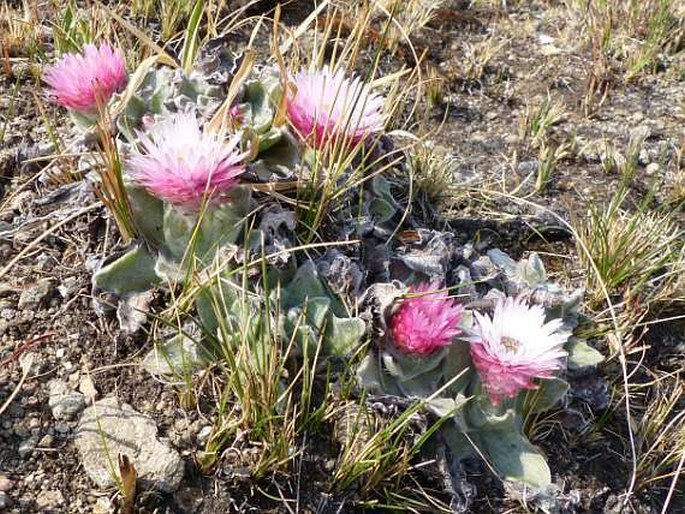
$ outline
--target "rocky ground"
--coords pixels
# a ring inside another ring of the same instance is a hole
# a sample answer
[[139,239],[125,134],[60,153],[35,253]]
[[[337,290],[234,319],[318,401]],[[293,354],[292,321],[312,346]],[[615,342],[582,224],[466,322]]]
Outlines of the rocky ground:
[[[135,508],[140,512],[295,512],[278,497],[299,498],[302,512],[354,512],[353,502],[345,495],[329,491],[325,483],[335,456],[331,441],[321,440],[303,460],[304,492],[281,489],[281,476],[252,482],[245,470],[223,464],[207,476],[200,473],[195,458],[212,428],[203,408],[186,406],[175,388],[154,378],[139,365],[153,344],[146,331],[122,332],[114,312],[92,295],[91,272],[118,235],[111,218],[89,190],[63,178],[73,160],[62,158],[52,163],[56,140],[69,141],[70,124],[61,111],[37,100],[40,86],[27,59],[17,55],[0,77],[0,434],[0,512],[114,512],[116,489],[111,471],[120,452],[133,457],[142,480]],[[630,195],[642,198],[654,179],[660,179],[656,202],[679,208],[685,182],[682,158],[685,118],[682,52],[664,61],[664,68],[629,83],[616,79],[605,97],[587,94],[592,57],[562,2],[522,2],[504,12],[497,3],[453,1],[413,39],[418,53],[426,49],[428,62],[441,83],[438,102],[428,109],[419,129],[431,132],[430,138],[453,158],[456,178],[469,184],[448,207],[454,230],[464,238],[479,237],[519,255],[533,249],[547,253],[557,278],[567,285],[582,285],[582,270],[571,238],[564,236],[541,239],[529,225],[557,224],[546,208],[565,220],[585,216],[587,203],[609,198],[621,178],[605,165],[614,152],[626,156],[631,141],[637,141],[637,172]],[[630,477],[624,416],[615,397],[621,393],[618,367],[613,361],[594,375],[571,377],[574,392],[567,405],[547,421],[549,428],[537,442],[547,453],[557,489],[554,505],[538,504],[539,509],[566,512],[621,512],[620,497]],[[551,179],[541,191],[534,191],[535,175],[541,164],[539,148],[532,147],[524,119],[549,99],[564,111],[545,134],[545,144],[556,149],[565,144],[567,153],[557,160]],[[684,325],[670,324],[648,333],[646,367],[680,372],[685,361]],[[474,492],[470,509],[475,512],[526,511],[480,463],[466,471]],[[666,486],[662,483],[642,490],[627,511],[660,513]],[[115,434],[108,461],[91,451],[100,444],[101,432]],[[294,27],[309,7],[300,2],[284,17]],[[670,512],[685,508],[682,491],[676,491]],[[151,300],[153,307],[160,303],[161,292]]]

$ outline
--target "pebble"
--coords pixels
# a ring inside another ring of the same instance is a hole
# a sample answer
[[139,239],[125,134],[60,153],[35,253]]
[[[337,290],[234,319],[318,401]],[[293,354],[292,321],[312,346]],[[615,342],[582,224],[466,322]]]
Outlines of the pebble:
[[80,412],[85,408],[86,404],[85,398],[83,394],[71,390],[65,382],[59,379],[55,379],[49,382],[49,398],[48,403],[55,419],[60,420],[71,420]]
[[11,506],[11,501],[7,494],[4,492],[0,492],[0,509],[5,509]]
[[13,482],[6,475],[2,474],[0,474],[0,492],[5,492],[10,491],[13,485]]
[[[109,455],[127,454],[132,461],[141,480],[164,492],[174,492],[179,486],[185,471],[184,463],[177,451],[167,443],[157,438],[157,427],[153,419],[120,402],[116,397],[109,397],[98,401],[84,411],[77,429],[74,442],[86,473],[97,486],[105,488],[116,485],[111,474]],[[106,443],[106,452],[103,446],[103,439]]]
[[206,425],[201,428],[197,434],[196,439],[197,437],[197,442],[199,446],[205,446],[210,437],[212,433],[212,426]]
[[21,294],[17,306],[19,310],[21,310],[34,308],[41,304],[46,297],[52,293],[54,283],[52,279],[44,279],[37,282],[34,286],[24,289]]
[[61,505],[64,503],[64,498],[62,494],[59,490],[54,490],[50,491],[44,491],[37,495],[36,499],[36,503],[39,508],[44,509]]
[[69,432],[71,430],[70,429],[69,425],[63,422],[56,422],[54,426],[55,431],[61,434],[65,434]]
[[22,458],[26,458],[31,455],[31,454],[36,447],[39,441],[39,437],[36,435],[32,435],[21,443],[18,449],[19,456]]
[[652,163],[648,164],[646,168],[646,174],[651,176],[656,174],[659,173],[660,169],[660,165],[657,163]]
[[43,448],[50,448],[53,446],[54,442],[54,438],[51,434],[47,434],[38,442],[38,447]]
[[90,376],[85,375],[80,378],[79,385],[79,391],[86,397],[89,402],[97,398],[99,393],[94,384]]

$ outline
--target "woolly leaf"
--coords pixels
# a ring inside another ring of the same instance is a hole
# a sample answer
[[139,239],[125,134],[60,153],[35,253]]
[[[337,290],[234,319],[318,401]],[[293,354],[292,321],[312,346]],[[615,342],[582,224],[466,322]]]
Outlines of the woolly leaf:
[[585,341],[575,338],[570,338],[565,347],[568,353],[567,361],[569,369],[574,370],[578,370],[590,367],[595,367],[605,360],[601,352],[589,346]]
[[494,468],[503,478],[520,482],[527,485],[536,490],[543,489],[551,483],[551,472],[544,457],[513,425],[508,428],[489,430],[480,430],[479,439]]
[[139,246],[98,270],[94,275],[93,280],[95,285],[103,290],[118,294],[144,291],[161,282],[155,271],[155,264],[156,258],[143,247]]
[[151,195],[143,188],[132,185],[126,186],[126,188],[133,215],[133,220],[139,235],[150,245],[156,248],[161,248],[164,241],[163,225],[164,211],[164,206],[162,201]]
[[366,331],[366,325],[362,319],[358,318],[341,318],[334,315],[331,318],[331,323],[327,332],[325,341],[326,345],[325,349],[327,354],[342,356],[347,355],[356,347]]
[[540,412],[551,409],[564,397],[569,388],[569,384],[561,378],[554,377],[546,379],[540,379],[538,389],[532,390],[527,390],[519,394],[520,403],[524,412]]
[[382,359],[386,369],[390,374],[401,382],[412,380],[422,375],[432,375],[439,379],[442,375],[443,371],[442,366],[447,351],[443,347],[430,354],[425,356],[419,355],[405,354],[391,348],[382,353]]
[[182,333],[174,336],[167,341],[156,345],[144,358],[142,363],[143,368],[153,375],[182,375],[196,371],[206,366],[211,360],[211,356],[189,337]]

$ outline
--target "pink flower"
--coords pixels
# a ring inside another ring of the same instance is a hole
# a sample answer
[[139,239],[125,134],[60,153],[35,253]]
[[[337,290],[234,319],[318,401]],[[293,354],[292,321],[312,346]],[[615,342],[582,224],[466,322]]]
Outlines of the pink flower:
[[429,293],[418,296],[412,296],[402,300],[398,310],[393,314],[390,323],[390,334],[397,348],[403,352],[423,355],[427,355],[442,347],[451,344],[453,338],[462,332],[457,327],[461,319],[463,307],[450,299],[445,291],[435,292],[429,292],[439,288],[439,283],[424,284],[410,288],[409,293]]
[[199,207],[205,197],[210,196],[214,202],[228,202],[227,193],[238,183],[238,177],[245,169],[242,159],[248,154],[239,152],[240,133],[227,142],[218,134],[202,131],[194,113],[175,114],[157,123],[146,133],[139,133],[141,144],[145,152],[133,156],[128,162],[131,174],[136,181],[157,197],[174,204],[195,209]]
[[369,85],[365,84],[356,76],[352,79],[346,78],[342,68],[334,72],[326,65],[321,71],[300,71],[292,78],[296,90],[287,97],[287,113],[291,124],[300,137],[317,147],[321,147],[341,136],[352,144],[357,143],[366,136],[380,132],[384,129],[385,117],[382,112],[384,97],[371,92]]
[[497,301],[492,318],[474,311],[475,321],[470,348],[474,365],[478,371],[492,403],[496,405],[504,398],[514,398],[520,389],[536,389],[534,378],[550,378],[554,371],[561,369],[564,365],[563,359],[567,354],[563,347],[569,335],[556,332],[562,327],[562,319],[555,319],[546,323],[544,307],[537,305],[528,306],[524,299],[508,297]]
[[92,44],[84,45],[82,54],[66,54],[59,61],[45,69],[43,79],[50,87],[47,92],[61,106],[81,112],[91,112],[96,109],[98,101],[107,102],[114,92],[121,90],[127,82],[127,77],[124,58],[120,50],[114,49],[107,44],[101,44],[99,48]]

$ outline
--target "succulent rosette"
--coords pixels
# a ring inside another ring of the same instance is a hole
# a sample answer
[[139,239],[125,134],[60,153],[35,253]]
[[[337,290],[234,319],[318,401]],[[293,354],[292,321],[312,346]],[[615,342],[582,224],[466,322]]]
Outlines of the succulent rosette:
[[320,70],[309,71],[302,70],[292,77],[293,90],[287,97],[287,112],[289,120],[295,131],[301,138],[316,147],[322,147],[340,139],[353,143],[357,143],[364,138],[382,131],[385,123],[385,117],[383,113],[384,97],[373,92],[368,84],[363,83],[358,76],[347,77],[342,69],[332,70],[327,65]]
[[97,47],[92,44],[85,45],[82,52],[77,54],[71,53],[66,54],[54,64],[45,68],[43,75],[43,81],[48,85],[47,94],[59,105],[83,114],[91,114],[95,112],[99,102],[106,103],[114,93],[120,91],[126,84],[128,79],[124,57],[120,50],[104,43]]
[[197,209],[207,197],[214,203],[223,203],[229,200],[228,193],[237,185],[239,177],[245,170],[243,160],[247,154],[240,151],[239,144],[241,136],[237,134],[227,141],[218,133],[203,131],[194,113],[179,113],[164,119],[153,125],[148,132],[139,134],[142,151],[128,160],[129,170],[134,180],[155,196],[172,204],[191,209]]
[[545,323],[545,309],[539,305],[528,305],[523,298],[505,297],[496,303],[492,317],[474,311],[475,321],[470,339],[471,357],[484,385],[491,402],[498,405],[504,398],[514,398],[521,389],[536,389],[535,378],[551,378],[554,373],[564,367],[564,359],[568,353],[563,349],[569,334],[558,332],[562,325],[560,318]]
[[461,331],[458,327],[462,316],[462,306],[451,300],[445,291],[436,291],[441,286],[437,283],[423,283],[409,289],[410,296],[401,300],[400,306],[392,316],[389,323],[389,333],[397,349],[404,353],[422,355],[428,355],[440,348],[450,345],[454,337],[460,335]]

